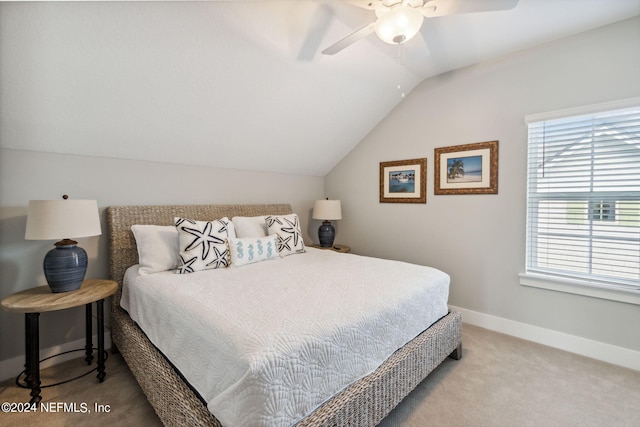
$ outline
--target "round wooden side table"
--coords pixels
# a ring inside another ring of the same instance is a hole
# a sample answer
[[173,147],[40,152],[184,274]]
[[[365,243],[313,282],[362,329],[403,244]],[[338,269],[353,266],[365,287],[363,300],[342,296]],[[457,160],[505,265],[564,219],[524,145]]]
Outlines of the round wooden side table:
[[[93,359],[92,326],[92,303],[95,302],[97,307],[98,333],[97,368],[87,372],[87,374],[97,369],[99,382],[103,382],[105,375],[104,324],[104,299],[115,293],[118,287],[117,282],[109,280],[99,280],[93,279],[84,281],[80,289],[74,291],[58,293],[52,293],[49,286],[41,286],[15,293],[3,299],[0,304],[5,311],[25,313],[25,370],[19,374],[15,381],[17,385],[31,389],[31,398],[30,403],[37,403],[42,399],[41,394],[39,347],[39,317],[41,312],[55,311],[85,305],[86,317],[86,331],[85,360],[89,366]],[[21,384],[19,379],[24,372],[26,386]],[[47,387],[61,384],[61,382],[45,386]]]
[[326,250],[332,250],[336,252],[343,253],[349,253],[351,250],[350,246],[344,245],[335,244],[329,247],[323,247],[319,244],[311,244],[310,247]]

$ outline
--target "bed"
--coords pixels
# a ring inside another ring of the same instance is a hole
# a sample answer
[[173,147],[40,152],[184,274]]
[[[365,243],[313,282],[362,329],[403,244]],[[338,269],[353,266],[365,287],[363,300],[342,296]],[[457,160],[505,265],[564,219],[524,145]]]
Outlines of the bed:
[[[111,307],[111,324],[112,342],[122,355],[161,420],[167,425],[207,425],[218,426],[223,425],[210,411],[205,400],[166,356],[152,342],[147,335],[121,306],[123,280],[128,269],[138,263],[138,254],[131,226],[140,224],[173,225],[175,216],[205,221],[216,218],[240,216],[251,217],[262,215],[287,215],[293,213],[289,204],[266,204],[265,205],[115,206],[107,208],[107,217],[110,248],[109,252],[111,278],[120,284],[118,292],[113,296]],[[458,359],[461,355],[461,318],[459,313],[450,312],[431,324],[424,325],[424,330],[392,354],[378,366],[356,381],[349,384],[322,403],[312,412],[295,423],[300,426],[356,425],[375,426],[438,365],[448,356]],[[332,254],[340,258],[344,254]]]

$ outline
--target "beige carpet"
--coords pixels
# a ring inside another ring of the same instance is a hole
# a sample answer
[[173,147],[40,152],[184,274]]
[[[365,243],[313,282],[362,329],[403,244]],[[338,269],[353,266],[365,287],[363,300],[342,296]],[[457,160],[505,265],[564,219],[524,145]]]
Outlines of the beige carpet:
[[[544,427],[563,426],[623,426],[640,427],[640,372],[625,369],[464,324],[463,332],[464,355],[460,362],[448,359],[437,369],[380,424],[385,427],[462,426],[539,426]],[[81,411],[83,402],[91,413],[74,413],[70,412],[23,414],[0,414],[0,426],[46,425],[51,426],[160,426],[159,421],[119,354],[110,356],[107,363],[107,376],[104,383],[98,384],[94,374],[67,384],[43,389],[43,402],[58,402],[76,405]],[[87,366],[79,359],[46,369],[43,373],[43,384],[71,376],[76,371],[82,372]],[[0,384],[0,402],[16,402],[28,400],[29,391],[15,386],[12,380]],[[110,412],[95,413],[95,404],[102,405]]]

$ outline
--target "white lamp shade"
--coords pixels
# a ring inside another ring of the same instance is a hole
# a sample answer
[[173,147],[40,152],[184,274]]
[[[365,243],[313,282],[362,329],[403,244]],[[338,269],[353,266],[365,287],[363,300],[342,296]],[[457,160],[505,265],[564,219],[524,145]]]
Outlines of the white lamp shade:
[[342,219],[341,212],[341,204],[340,200],[317,200],[314,205],[313,214],[313,219],[328,220],[338,220]]
[[374,27],[376,34],[384,41],[391,44],[401,44],[411,39],[419,30],[423,22],[424,17],[420,9],[407,6],[399,5],[378,18]]
[[97,204],[97,200],[31,200],[29,204],[25,236],[25,240],[58,240],[68,238],[76,238],[101,235],[101,228]]

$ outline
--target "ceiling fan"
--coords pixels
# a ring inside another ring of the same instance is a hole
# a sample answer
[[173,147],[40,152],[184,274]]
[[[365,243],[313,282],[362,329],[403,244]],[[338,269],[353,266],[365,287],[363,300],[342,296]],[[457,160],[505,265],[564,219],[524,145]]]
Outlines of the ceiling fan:
[[349,3],[362,8],[374,11],[378,20],[363,27],[322,51],[323,54],[332,55],[337,53],[359,40],[375,32],[381,40],[391,44],[401,44],[411,39],[420,29],[425,17],[429,18],[449,15],[513,9],[520,0],[348,0]]

